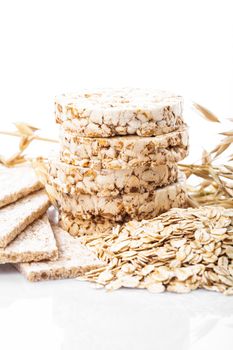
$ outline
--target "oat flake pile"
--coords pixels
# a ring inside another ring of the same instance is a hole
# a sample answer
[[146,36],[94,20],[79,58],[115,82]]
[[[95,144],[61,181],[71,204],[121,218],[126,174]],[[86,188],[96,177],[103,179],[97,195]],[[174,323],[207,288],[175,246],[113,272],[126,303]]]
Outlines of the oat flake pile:
[[199,288],[203,288],[214,291],[222,292],[227,295],[233,295],[233,210],[217,207],[203,207],[199,209],[173,209],[154,219],[140,222],[132,221],[121,227],[114,228],[113,232],[102,237],[94,236],[86,237],[85,241],[90,248],[97,252],[98,256],[106,262],[107,266],[88,273],[83,278],[95,282],[109,290],[113,290],[123,287],[145,288],[152,292],[159,293],[166,290],[171,292],[186,293]]

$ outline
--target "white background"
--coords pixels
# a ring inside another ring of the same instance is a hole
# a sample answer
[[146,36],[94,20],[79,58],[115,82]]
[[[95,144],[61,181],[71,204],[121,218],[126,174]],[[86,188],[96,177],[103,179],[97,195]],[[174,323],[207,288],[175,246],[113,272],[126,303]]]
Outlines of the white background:
[[[186,104],[186,119],[190,127],[191,143],[191,158],[196,160],[200,158],[202,147],[210,148],[216,138],[215,134],[221,127],[205,122],[190,110],[190,102],[194,100],[208,107],[221,118],[233,117],[233,38],[232,1],[183,0],[143,1],[131,0],[35,1],[0,0],[0,130],[12,129],[11,123],[20,120],[42,127],[43,133],[51,135],[56,133],[53,112],[53,95],[81,88],[127,86],[150,87],[173,90],[185,96]],[[169,349],[214,350],[224,346],[231,348],[233,343],[233,300],[213,293],[199,292],[187,296],[165,295],[153,295],[140,291],[120,291],[115,294],[108,294],[90,289],[89,285],[71,281],[51,282],[32,285],[7,267],[0,267],[0,346],[2,350],[27,349],[85,349],[148,349],[164,350]],[[15,150],[16,141],[0,136],[0,155]],[[41,146],[35,145],[34,151],[41,152]]]

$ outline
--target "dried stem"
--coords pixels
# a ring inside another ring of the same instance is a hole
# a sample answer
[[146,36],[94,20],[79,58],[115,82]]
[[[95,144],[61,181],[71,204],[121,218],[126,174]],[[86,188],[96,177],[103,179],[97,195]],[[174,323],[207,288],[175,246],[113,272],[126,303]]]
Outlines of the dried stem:
[[35,140],[49,142],[58,143],[58,140],[51,139],[38,136],[36,133],[39,129],[36,127],[23,123],[15,123],[16,128],[16,132],[0,131],[1,136],[2,135],[11,136],[20,138],[19,147],[19,149],[17,153],[13,154],[10,158],[6,159],[2,156],[0,154],[0,162],[4,165],[9,167],[17,165],[29,161],[29,159],[24,153],[25,151],[31,143],[31,142]]
[[[34,135],[33,139],[36,140],[43,141],[47,142],[58,143],[59,141],[55,139],[46,138],[35,135]],[[2,135],[13,136],[18,137],[22,137],[22,134],[21,134],[17,132],[0,131],[1,136]]]
[[[179,164],[180,168],[184,171],[188,179],[193,175],[199,178],[199,184],[196,186],[192,186],[188,185],[190,200],[201,205],[220,205],[229,208],[233,207],[233,167],[231,162],[232,160],[232,155],[227,163],[222,165],[215,164],[216,160],[220,160],[221,155],[233,144],[233,132],[230,130],[220,134],[226,137],[209,153],[205,151],[202,156],[201,164]],[[219,119],[211,112],[207,109],[199,105],[194,103],[193,106],[196,111],[204,118],[212,122],[219,122]]]

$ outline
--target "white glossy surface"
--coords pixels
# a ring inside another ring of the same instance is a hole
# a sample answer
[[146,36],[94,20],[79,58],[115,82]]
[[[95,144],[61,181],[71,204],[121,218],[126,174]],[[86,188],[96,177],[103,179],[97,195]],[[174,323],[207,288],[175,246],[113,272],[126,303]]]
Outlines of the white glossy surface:
[[16,271],[8,265],[0,266],[0,329],[2,349],[7,350],[20,349],[33,350],[74,350],[78,349],[87,350],[123,350],[127,349],[160,350],[216,350],[224,347],[231,350],[233,343],[233,298],[210,292],[200,291],[185,295],[177,295],[169,293],[156,295],[142,290],[131,290],[125,289],[111,293],[94,289],[91,284],[74,280],[29,283]]

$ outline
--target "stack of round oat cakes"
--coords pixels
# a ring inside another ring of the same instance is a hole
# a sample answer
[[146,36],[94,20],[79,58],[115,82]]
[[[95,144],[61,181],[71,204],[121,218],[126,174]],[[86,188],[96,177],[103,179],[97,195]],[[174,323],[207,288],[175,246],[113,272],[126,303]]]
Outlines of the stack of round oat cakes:
[[183,207],[186,202],[184,176],[178,170],[177,163],[186,157],[188,153],[188,132],[182,116],[183,106],[183,98],[164,91],[141,89],[125,89],[106,89],[67,95],[62,95],[56,98],[55,105],[56,121],[60,126],[60,158],[48,160],[47,177],[47,184],[59,210],[60,225],[74,235],[80,235],[98,232],[103,232],[116,224],[135,219],[140,220],[152,218],[173,207]]

